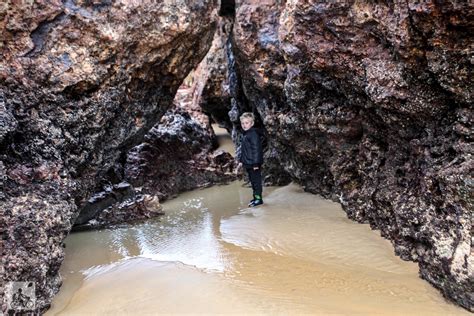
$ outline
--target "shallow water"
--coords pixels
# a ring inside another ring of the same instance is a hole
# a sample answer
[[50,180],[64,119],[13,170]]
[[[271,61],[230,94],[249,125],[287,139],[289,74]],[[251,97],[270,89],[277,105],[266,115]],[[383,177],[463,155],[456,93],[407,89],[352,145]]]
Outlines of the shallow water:
[[233,156],[235,156],[235,147],[230,135],[229,134],[226,129],[219,127],[218,124],[212,124],[212,129],[213,129],[218,141],[219,145],[218,149],[220,149],[228,152]]
[[439,292],[418,277],[417,265],[394,256],[391,244],[368,226],[348,220],[338,204],[304,192],[296,184],[278,188],[264,188],[265,205],[252,209],[245,208],[252,192],[238,181],[230,184],[185,193],[163,204],[166,215],[161,218],[119,228],[71,234],[66,241],[66,256],[61,272],[65,281],[48,315],[131,314],[135,315],[148,314],[206,313],[268,314],[407,315],[461,315],[470,313],[445,300]]

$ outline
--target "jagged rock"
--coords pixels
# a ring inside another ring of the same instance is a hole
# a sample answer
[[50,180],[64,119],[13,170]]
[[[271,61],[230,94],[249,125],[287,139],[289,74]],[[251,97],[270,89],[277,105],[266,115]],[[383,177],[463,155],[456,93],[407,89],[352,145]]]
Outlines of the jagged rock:
[[163,200],[180,192],[219,183],[223,183],[237,179],[234,172],[236,165],[234,158],[228,153],[221,151],[213,151],[214,147],[212,138],[216,136],[211,133],[207,127],[202,125],[182,109],[174,109],[166,114],[158,125],[151,129],[145,137],[146,142],[135,147],[128,153],[125,168],[125,179],[135,186],[142,187],[143,191],[159,196]]
[[[96,208],[101,211],[98,212],[92,217],[86,221],[81,220],[80,223],[77,219],[72,230],[77,231],[87,230],[113,226],[117,224],[128,223],[138,220],[142,220],[164,214],[162,207],[157,196],[137,194],[134,194],[127,198],[119,201],[111,199],[109,206],[99,202]],[[98,199],[102,200],[103,196]]]
[[244,0],[237,4],[230,48],[230,83],[233,106],[230,117],[235,124],[240,112],[251,110],[258,114],[267,132],[274,160],[265,167],[278,176],[284,171],[311,192],[340,200],[349,217],[360,222],[367,222],[393,243],[396,253],[404,259],[418,261],[421,276],[463,307],[474,311],[474,294],[472,278],[471,227],[473,204],[468,192],[472,192],[474,164],[472,159],[473,117],[472,53],[469,49],[474,20],[473,3],[462,1],[373,2],[367,1],[264,1]]
[[[196,102],[196,96],[202,92],[201,78],[206,84],[213,78],[217,80],[224,80],[225,76],[206,75],[206,80],[202,79],[201,72],[212,68],[206,57],[195,70],[190,73],[178,89],[174,99],[172,108],[160,123],[156,124],[155,129],[169,133],[179,135],[179,141],[175,143],[165,141],[163,147],[170,146],[178,147],[187,146],[189,141],[198,141],[201,149],[190,151],[182,151],[177,159],[173,150],[159,153],[155,152],[144,155],[139,159],[140,165],[134,165],[136,153],[136,149],[132,149],[130,159],[132,163],[126,166],[115,166],[119,169],[124,169],[128,180],[132,181],[137,185],[143,185],[143,180],[134,178],[133,172],[146,166],[150,169],[163,169],[160,173],[164,175],[168,172],[175,177],[168,180],[165,176],[144,186],[136,187],[141,191],[153,192],[157,194],[155,198],[163,200],[180,192],[203,186],[220,183],[224,183],[236,178],[233,171],[235,165],[230,154],[220,151],[212,151],[219,144],[211,126],[209,116],[204,113],[201,107],[203,102]],[[106,185],[103,190],[92,195],[79,212],[74,224],[73,230],[95,229],[137,219],[141,216],[145,218],[162,214],[160,206],[160,212],[146,212],[143,207],[143,203],[135,203],[142,207],[135,210],[129,207],[131,215],[123,217],[121,204],[124,200],[131,201],[140,196],[131,185],[126,182],[121,182],[115,185]],[[123,181],[124,177],[121,171],[115,170],[107,175],[107,179],[111,182]],[[221,32],[216,32],[212,45],[207,56],[212,56],[216,54],[216,40],[222,37]],[[172,168],[162,168],[163,164],[156,164],[156,159],[172,162]],[[199,162],[199,168],[190,173],[189,164],[190,160]],[[178,178],[186,174],[185,179],[178,184],[173,184],[177,173]],[[152,131],[144,137],[158,139],[160,136]],[[145,171],[144,175],[152,180],[154,175]],[[149,144],[140,144],[135,148],[142,148]],[[221,55],[225,53],[221,43],[220,47]],[[226,104],[222,103],[221,107],[226,111]],[[172,190],[163,189],[173,187]]]
[[127,199],[133,198],[135,197],[135,193],[131,185],[125,182],[123,182],[116,185],[111,186],[107,186],[103,191],[96,193],[90,197],[86,203],[82,207],[79,211],[79,215],[75,219],[74,225],[81,225],[93,220],[97,223],[97,218],[102,210],[106,209],[110,207],[114,204],[122,202]]
[[2,191],[0,205],[0,230],[4,232],[1,262],[4,267],[1,274],[3,282],[22,280],[34,281],[36,285],[37,311],[45,311],[60,284],[59,267],[63,257],[63,242],[78,214],[78,208],[86,203],[91,194],[100,191],[108,177],[129,149],[141,143],[144,134],[155,124],[171,105],[176,91],[184,78],[202,59],[211,45],[215,27],[216,2],[203,0],[191,1],[52,1],[8,1],[0,6],[0,53],[0,163]]
[[[238,145],[238,116],[245,111],[257,112],[257,125],[264,127],[268,136],[265,170],[270,181],[296,180],[312,192],[339,200],[350,218],[368,223],[393,242],[396,251],[402,258],[418,261],[421,275],[446,295],[468,309],[473,310],[471,235],[473,174],[472,147],[473,100],[471,39],[474,7],[469,1],[418,2],[342,1],[243,1],[222,0],[220,14],[229,20],[235,14],[231,40],[226,41],[232,136]],[[125,174],[127,180],[155,198],[138,195],[99,212],[86,222],[92,225],[119,220],[129,220],[131,215],[146,216],[157,200],[185,190],[233,178],[234,161],[225,153],[213,153],[213,137],[205,120],[199,124],[184,112],[170,112],[159,126],[150,129],[170,107],[177,88],[210,48],[215,26],[214,1],[51,1],[9,1],[0,6],[0,171],[0,229],[3,235],[1,281],[27,280],[36,282],[37,312],[45,310],[60,283],[58,270],[63,258],[63,241],[79,213],[79,208],[108,182],[118,183]],[[201,91],[203,107],[227,99],[224,69],[217,68]],[[226,119],[213,107],[207,108],[217,121]]]
[[232,20],[227,17],[219,17],[218,24],[211,48],[194,73],[193,79],[194,83],[192,104],[197,106],[223,128],[226,128],[229,133],[232,131],[232,124],[229,118],[228,113],[231,108],[231,98],[229,89],[228,72],[228,61],[226,51],[226,44],[230,34],[232,25]]

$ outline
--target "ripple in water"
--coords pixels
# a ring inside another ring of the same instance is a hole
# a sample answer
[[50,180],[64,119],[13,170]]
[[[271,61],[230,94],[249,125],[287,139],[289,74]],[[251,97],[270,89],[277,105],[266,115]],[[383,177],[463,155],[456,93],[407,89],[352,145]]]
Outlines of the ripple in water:
[[444,300],[440,293],[418,277],[416,264],[403,261],[394,255],[391,244],[370,228],[347,219],[339,205],[304,192],[296,184],[280,188],[265,188],[265,205],[252,209],[245,208],[250,196],[250,189],[242,187],[240,181],[227,185],[189,192],[164,203],[165,216],[139,224],[121,228],[71,234],[66,241],[66,257],[61,270],[65,283],[48,314],[147,314],[170,313],[306,314],[449,315],[468,314],[468,312]]

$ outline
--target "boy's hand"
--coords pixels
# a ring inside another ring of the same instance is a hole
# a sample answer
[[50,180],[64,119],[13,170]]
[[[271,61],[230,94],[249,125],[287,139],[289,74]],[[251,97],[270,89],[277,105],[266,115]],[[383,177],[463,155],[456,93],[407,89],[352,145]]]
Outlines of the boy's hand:
[[236,169],[235,170],[236,175],[238,175],[242,172],[242,168],[243,164],[240,162],[239,162]]

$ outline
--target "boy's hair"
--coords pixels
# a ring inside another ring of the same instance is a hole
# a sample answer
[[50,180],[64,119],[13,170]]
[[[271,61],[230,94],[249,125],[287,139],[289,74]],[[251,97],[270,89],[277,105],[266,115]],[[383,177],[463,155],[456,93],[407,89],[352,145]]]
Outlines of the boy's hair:
[[252,121],[253,122],[255,122],[255,117],[253,113],[249,112],[247,112],[243,113],[240,117],[240,121],[242,121],[244,119],[248,119]]

